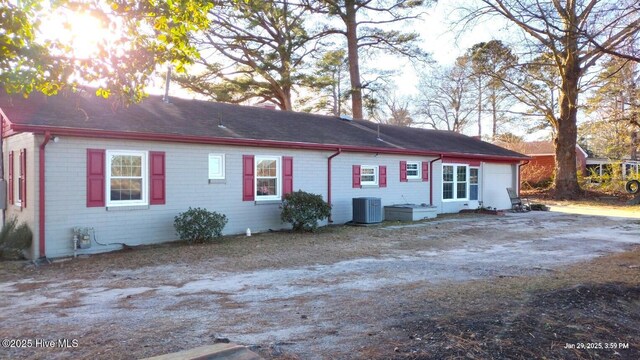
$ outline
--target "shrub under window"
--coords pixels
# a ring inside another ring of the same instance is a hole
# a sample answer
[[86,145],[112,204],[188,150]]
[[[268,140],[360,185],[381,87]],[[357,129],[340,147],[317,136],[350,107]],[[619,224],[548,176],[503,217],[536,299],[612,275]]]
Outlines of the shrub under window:
[[224,227],[228,221],[226,215],[200,208],[190,208],[186,211],[181,213],[174,218],[174,226],[178,235],[181,240],[185,240],[189,242],[203,242],[210,241],[221,236]]
[[329,204],[323,200],[321,195],[309,193],[300,190],[285,195],[282,206],[281,218],[283,222],[291,223],[294,231],[314,231],[318,225],[318,221],[328,218],[332,209]]

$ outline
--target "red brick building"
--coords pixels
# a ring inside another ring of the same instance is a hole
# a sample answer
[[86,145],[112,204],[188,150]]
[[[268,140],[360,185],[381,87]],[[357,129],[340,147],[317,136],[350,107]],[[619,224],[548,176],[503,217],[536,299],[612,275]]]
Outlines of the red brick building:
[[[552,141],[533,141],[531,142],[509,143],[500,143],[498,145],[526,155],[532,158],[529,163],[521,167],[521,182],[531,185],[540,184],[553,179],[555,168],[555,148]],[[586,171],[586,163],[587,153],[578,145],[576,145],[576,166],[579,173],[584,175]]]

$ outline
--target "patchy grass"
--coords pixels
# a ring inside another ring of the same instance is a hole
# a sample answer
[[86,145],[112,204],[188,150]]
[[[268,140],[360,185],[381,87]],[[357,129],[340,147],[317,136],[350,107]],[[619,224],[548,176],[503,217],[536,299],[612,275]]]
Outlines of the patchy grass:
[[[231,235],[211,244],[190,245],[179,243],[142,247],[37,267],[16,263],[0,263],[0,288],[7,292],[0,300],[3,338],[79,338],[82,345],[76,349],[9,349],[5,356],[19,358],[139,358],[206,345],[221,336],[249,345],[267,359],[372,359],[525,358],[572,359],[602,358],[639,359],[640,329],[640,247],[630,245],[640,231],[640,219],[610,219],[612,208],[602,206],[598,216],[577,216],[570,214],[534,212],[499,217],[475,214],[443,216],[416,224],[393,222],[370,227],[331,226],[312,233],[269,232],[249,237]],[[567,344],[608,343],[629,344],[631,349],[563,349]],[[572,260],[564,260],[575,253],[581,255]],[[535,257],[553,259],[542,263]]]
[[640,359],[640,246],[631,251],[613,255],[555,270],[544,276],[507,278],[451,284],[425,294],[413,289],[402,314],[396,315],[400,320],[391,326],[394,341],[383,346],[373,345],[361,350],[361,354],[374,358],[417,359],[498,358],[521,359],[541,358],[556,359],[590,359],[607,358]]

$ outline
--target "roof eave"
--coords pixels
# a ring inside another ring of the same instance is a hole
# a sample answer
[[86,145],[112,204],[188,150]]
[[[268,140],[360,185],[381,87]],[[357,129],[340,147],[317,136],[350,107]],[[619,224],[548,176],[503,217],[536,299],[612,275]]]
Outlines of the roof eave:
[[316,150],[334,151],[339,148],[344,152],[358,152],[426,156],[440,156],[444,155],[456,157],[463,157],[505,162],[518,162],[530,159],[526,156],[507,156],[450,152],[439,152],[400,148],[390,148],[332,144],[325,144],[257,139],[212,137],[172,134],[129,132],[94,129],[83,129],[42,125],[29,125],[10,123],[11,133],[24,132],[30,132],[43,134],[48,131],[52,134],[60,136],[74,136],[116,139],[158,141],[209,144],[240,146],[246,146]]

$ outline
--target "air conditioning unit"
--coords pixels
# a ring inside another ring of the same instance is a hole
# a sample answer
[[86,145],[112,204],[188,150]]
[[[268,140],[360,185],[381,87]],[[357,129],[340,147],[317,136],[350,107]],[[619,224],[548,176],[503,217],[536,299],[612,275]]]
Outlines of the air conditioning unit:
[[381,199],[373,197],[362,197],[358,198],[352,198],[353,210],[353,222],[358,223],[370,224],[371,223],[380,223],[382,220],[382,212]]

